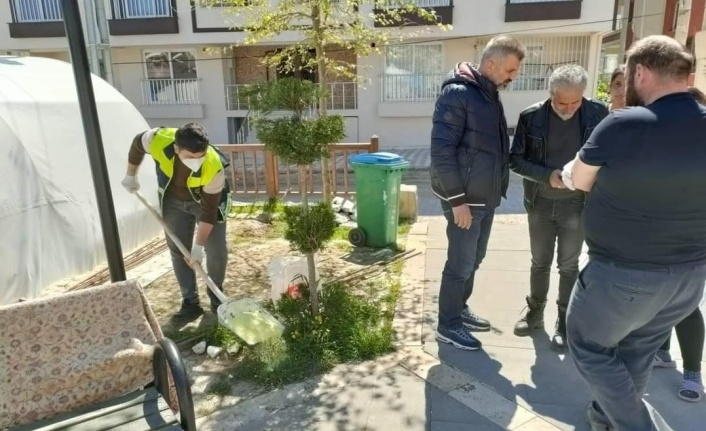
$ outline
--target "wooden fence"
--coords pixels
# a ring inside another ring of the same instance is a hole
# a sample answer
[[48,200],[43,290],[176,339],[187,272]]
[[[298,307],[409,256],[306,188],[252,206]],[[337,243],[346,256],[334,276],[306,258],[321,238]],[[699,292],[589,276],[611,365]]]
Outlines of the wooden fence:
[[[307,189],[310,194],[320,194],[322,190],[322,170],[319,162],[312,164],[300,172],[299,166],[280,163],[276,155],[266,150],[264,144],[240,144],[238,145],[218,145],[217,148],[223,152],[230,162],[230,166],[225,170],[230,179],[230,186],[234,197],[251,196],[276,197],[283,193],[294,194],[301,194],[301,181],[308,181]],[[369,143],[337,143],[329,146],[331,155],[329,162],[334,195],[348,197],[354,193],[354,182],[353,173],[348,166],[348,159],[352,154],[377,152],[379,148],[379,141],[377,136],[372,136]]]

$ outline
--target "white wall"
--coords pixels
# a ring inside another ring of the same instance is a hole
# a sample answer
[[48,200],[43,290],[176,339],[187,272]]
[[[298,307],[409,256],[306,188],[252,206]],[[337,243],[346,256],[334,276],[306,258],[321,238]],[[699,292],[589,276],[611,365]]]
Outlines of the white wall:
[[662,34],[663,29],[665,6],[665,0],[636,0],[634,8],[633,28],[635,37],[639,39],[651,35]]
[[[381,147],[423,147],[429,145],[432,123],[431,119],[434,108],[434,102],[413,102],[382,103],[380,95],[380,81],[378,75],[383,71],[384,59],[383,54],[358,59],[359,70],[369,81],[364,88],[360,88],[358,96],[360,111],[360,135],[362,140],[371,135],[379,135]],[[520,112],[527,107],[548,97],[548,91],[500,91],[509,128],[515,127]],[[479,44],[478,37],[444,41],[444,70],[449,72],[459,61],[472,61],[478,50],[482,50],[483,46]],[[594,35],[585,47],[588,51],[588,71],[591,79],[595,75],[599,56],[599,35]],[[594,80],[590,79],[585,97],[593,97]]]
[[[483,6],[479,7],[477,1],[465,0],[457,0],[454,5],[454,29],[445,32],[433,27],[423,35],[432,38],[469,36],[507,32],[529,32],[538,31],[544,33],[572,31],[593,32],[610,30],[612,22],[613,0],[592,0],[583,2],[581,20],[566,20],[504,23],[505,0],[483,0]],[[234,44],[244,41],[244,32],[203,32],[193,33],[190,0],[176,0],[179,30],[179,34],[150,35],[110,36],[111,46],[141,46],[147,43],[151,45],[207,44]],[[0,10],[0,50],[19,49],[48,49],[63,48],[67,47],[65,38],[10,39],[7,25],[12,19],[9,7],[2,6]],[[240,24],[243,20],[221,8],[206,8],[196,7],[195,13],[199,27],[206,28],[234,27]],[[298,40],[299,36],[296,32],[290,32],[274,39],[272,43],[290,42]],[[107,17],[111,18],[110,0],[105,0]],[[420,27],[402,31],[419,33]],[[369,12],[370,4],[362,9],[363,14]],[[82,8],[83,0],[77,0]],[[659,2],[665,0],[649,0]]]

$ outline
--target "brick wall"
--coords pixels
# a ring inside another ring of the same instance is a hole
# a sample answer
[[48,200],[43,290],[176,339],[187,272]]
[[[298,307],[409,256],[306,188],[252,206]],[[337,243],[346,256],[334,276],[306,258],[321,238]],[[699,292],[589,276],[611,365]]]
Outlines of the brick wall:
[[[253,46],[251,47],[237,47],[233,49],[233,56],[236,84],[250,84],[267,80],[269,77],[270,81],[276,77],[276,73],[273,67],[268,68],[262,62],[268,52],[274,52],[279,46]],[[333,47],[330,49],[329,58],[338,61],[344,61],[350,63],[356,64],[356,55],[351,51]],[[350,82],[350,78],[329,75],[326,82]]]

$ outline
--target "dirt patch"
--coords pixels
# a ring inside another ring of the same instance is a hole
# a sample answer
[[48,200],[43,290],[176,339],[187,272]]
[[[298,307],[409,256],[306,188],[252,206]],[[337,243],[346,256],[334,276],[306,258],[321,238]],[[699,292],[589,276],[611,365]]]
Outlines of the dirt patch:
[[[216,317],[209,311],[196,321],[182,326],[176,325],[170,318],[179,308],[181,299],[180,291],[173,272],[169,271],[145,288],[145,292],[166,336],[176,340],[182,340],[180,347],[192,381],[192,389],[198,417],[207,415],[216,410],[237,404],[243,400],[262,394],[263,388],[235,379],[232,373],[240,361],[239,356],[223,353],[213,360],[206,355],[195,355],[190,348],[210,332]],[[271,286],[268,275],[268,266],[274,257],[282,255],[298,255],[291,250],[288,242],[283,239],[283,224],[276,219],[271,220],[261,215],[239,215],[229,220],[227,229],[229,261],[224,285],[226,296],[233,299],[248,297],[259,301],[270,299]],[[338,232],[335,237],[317,257],[318,267],[322,280],[332,280],[362,269],[369,265],[389,259],[395,253],[388,249],[376,250],[364,248],[354,248],[347,242],[345,229]],[[203,283],[198,282],[203,309],[208,310],[208,300]],[[367,283],[360,283],[362,289]]]
[[[257,216],[233,217],[228,222],[227,230],[229,258],[224,285],[225,295],[232,300],[247,297],[260,301],[270,298],[271,287],[268,272],[268,266],[274,257],[286,255],[299,255],[290,249],[289,243],[283,239],[283,224],[276,220],[269,222],[266,217]],[[197,332],[198,326],[207,326],[211,317],[208,312],[205,318],[177,328],[169,318],[179,309],[181,302],[180,290],[173,271],[170,271],[145,287],[147,297],[165,333],[169,336],[178,340]],[[333,239],[324,250],[317,255],[318,267],[322,280],[328,280],[345,275],[392,256],[392,252],[386,249],[377,251],[365,248],[354,248],[338,234],[339,239]],[[204,308],[208,308],[208,300],[205,284],[198,280],[200,297]],[[185,331],[190,334],[180,334]]]
[[[261,394],[264,390],[256,385],[234,379],[231,371],[240,363],[239,355],[230,355],[224,352],[214,360],[207,355],[195,355],[190,348],[213,332],[216,317],[210,312],[205,283],[198,280],[200,297],[205,313],[195,321],[185,324],[177,324],[171,318],[181,305],[181,296],[179,287],[171,267],[168,252],[159,255],[135,270],[135,274],[145,272],[145,266],[154,266],[146,272],[162,275],[143,285],[145,293],[165,335],[178,343],[190,376],[197,416],[207,415],[216,410],[237,404],[243,400]],[[232,300],[246,297],[261,301],[270,299],[271,286],[268,274],[268,267],[274,256],[299,255],[290,249],[289,243],[283,239],[284,225],[278,218],[261,214],[238,214],[229,219],[227,229],[229,259],[224,286],[226,296]],[[346,229],[339,228],[333,240],[329,242],[327,248],[317,255],[318,268],[322,281],[336,279],[360,270],[370,265],[390,259],[395,254],[391,249],[375,250],[364,248],[353,248],[346,239]],[[61,294],[92,274],[84,274],[55,284],[46,294]],[[369,285],[356,274],[351,284],[352,288],[368,289]],[[380,282],[384,285],[385,281],[375,278]]]

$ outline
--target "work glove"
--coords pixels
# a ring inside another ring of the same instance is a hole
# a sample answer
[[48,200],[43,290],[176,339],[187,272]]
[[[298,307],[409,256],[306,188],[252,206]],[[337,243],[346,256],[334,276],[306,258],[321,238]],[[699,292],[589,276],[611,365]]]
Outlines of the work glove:
[[122,181],[121,183],[124,188],[130,193],[134,193],[138,191],[140,187],[139,183],[136,177],[137,176],[126,175]]
[[200,265],[202,264],[204,253],[204,246],[194,244],[191,250],[191,259],[190,264],[193,266],[196,262]]
[[573,168],[575,160],[572,160],[563,167],[562,172],[562,181],[567,188],[575,192],[575,188],[573,184],[572,173]]

